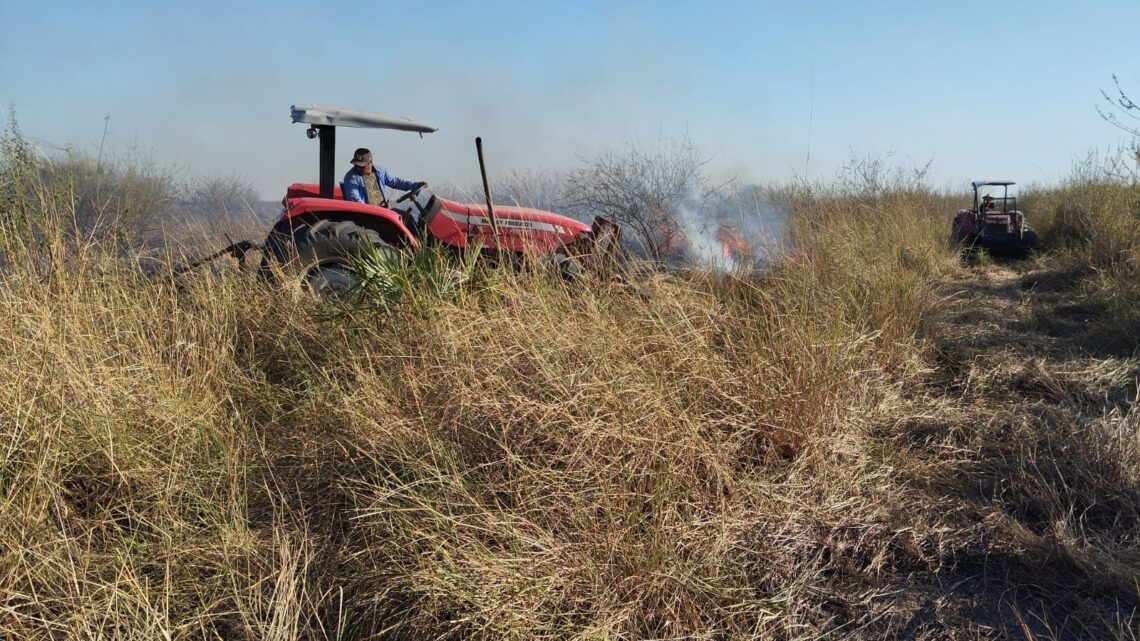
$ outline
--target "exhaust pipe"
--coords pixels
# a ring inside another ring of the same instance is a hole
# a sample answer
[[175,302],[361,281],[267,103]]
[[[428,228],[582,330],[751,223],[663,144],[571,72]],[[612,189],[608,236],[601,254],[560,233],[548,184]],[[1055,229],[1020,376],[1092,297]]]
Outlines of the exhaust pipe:
[[501,251],[501,246],[499,232],[496,218],[494,212],[491,194],[485,164],[481,137],[476,137],[475,141],[476,145],[478,158],[488,211],[488,216],[490,220],[497,250]]

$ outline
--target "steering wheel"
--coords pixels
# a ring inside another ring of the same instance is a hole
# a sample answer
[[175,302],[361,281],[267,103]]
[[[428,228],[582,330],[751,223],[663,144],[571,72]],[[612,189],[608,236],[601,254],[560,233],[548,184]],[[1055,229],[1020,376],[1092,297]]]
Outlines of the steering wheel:
[[397,203],[401,203],[408,200],[416,197],[421,191],[427,187],[427,182],[421,182],[418,186],[411,190],[406,193],[395,201]]

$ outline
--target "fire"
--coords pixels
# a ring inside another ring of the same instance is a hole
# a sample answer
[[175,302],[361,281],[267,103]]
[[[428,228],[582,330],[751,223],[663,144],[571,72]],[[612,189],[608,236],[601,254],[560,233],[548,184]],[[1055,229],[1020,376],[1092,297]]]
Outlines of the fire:
[[753,259],[753,250],[751,246],[741,235],[738,229],[730,225],[721,225],[718,230],[717,234],[717,238],[720,244],[722,257],[726,259],[747,261]]

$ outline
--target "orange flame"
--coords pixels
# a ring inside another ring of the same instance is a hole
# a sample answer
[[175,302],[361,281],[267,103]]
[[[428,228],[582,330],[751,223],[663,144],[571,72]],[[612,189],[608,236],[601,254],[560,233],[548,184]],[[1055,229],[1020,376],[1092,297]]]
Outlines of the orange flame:
[[750,260],[753,256],[753,250],[751,246],[741,235],[738,229],[730,225],[723,225],[718,228],[717,237],[721,247],[722,256],[726,259],[742,260]]

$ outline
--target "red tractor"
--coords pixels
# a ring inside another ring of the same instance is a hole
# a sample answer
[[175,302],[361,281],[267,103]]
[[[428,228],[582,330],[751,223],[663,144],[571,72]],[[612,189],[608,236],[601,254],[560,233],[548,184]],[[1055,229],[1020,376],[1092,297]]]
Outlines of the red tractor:
[[[486,205],[463,204],[424,193],[424,185],[403,195],[388,208],[344,200],[335,178],[335,135],[337,126],[390,129],[423,133],[436,132],[436,127],[398,117],[355,110],[310,106],[292,106],[292,122],[308,124],[307,136],[320,142],[319,184],[293,183],[282,201],[284,210],[262,247],[261,273],[270,278],[276,273],[298,278],[319,295],[350,290],[358,284],[351,267],[353,257],[368,253],[396,259],[404,252],[417,252],[426,244],[436,244],[459,253],[473,250],[511,256],[534,256],[548,260],[566,272],[576,272],[586,257],[597,257],[620,245],[620,229],[613,223],[599,217],[590,225],[556,213],[521,207],[495,207],[491,201],[482,156],[481,142],[476,139],[487,198]],[[258,246],[242,240],[204,260],[229,253],[241,260],[245,252]],[[404,220],[417,220],[424,233],[416,237]]]
[[[1026,222],[1024,214],[1017,208],[1017,197],[1009,195],[1009,187],[1016,183],[1005,181],[976,181],[971,183],[973,190],[973,209],[958,210],[952,225],[952,239],[959,244],[972,248],[977,247],[984,248],[991,252],[1004,251],[1024,254],[1032,251],[1036,244],[1036,234]],[[981,196],[981,190],[987,187],[1002,187],[1002,196],[997,198],[987,193]]]

